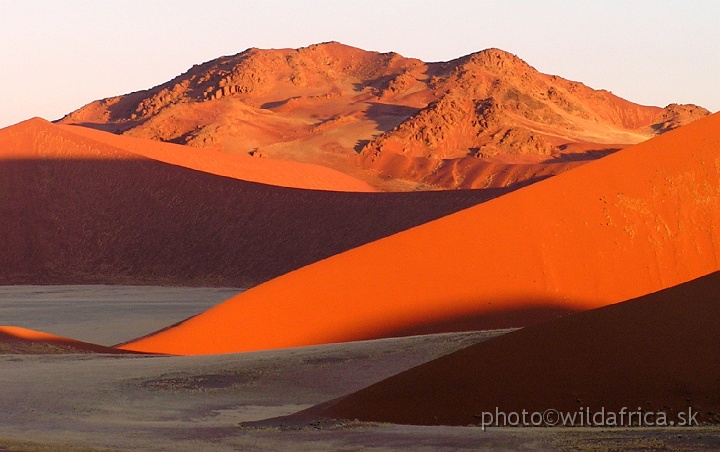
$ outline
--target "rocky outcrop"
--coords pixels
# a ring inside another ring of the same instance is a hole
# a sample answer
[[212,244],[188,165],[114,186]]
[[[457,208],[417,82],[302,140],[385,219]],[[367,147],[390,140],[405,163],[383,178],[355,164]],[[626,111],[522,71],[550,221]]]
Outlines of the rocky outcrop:
[[675,104],[673,103],[664,108],[657,123],[650,125],[651,129],[657,133],[662,133],[682,126],[708,115],[710,113],[707,109],[691,104]]
[[59,122],[86,125],[113,132],[195,146],[242,152],[261,146],[266,157],[305,161],[327,165],[359,177],[410,180],[418,188],[429,184],[436,188],[455,188],[479,184],[466,178],[496,163],[542,164],[571,160],[576,162],[590,159],[678,127],[710,113],[699,106],[672,104],[664,108],[638,105],[603,90],[595,90],[583,84],[540,73],[517,56],[498,49],[486,49],[449,62],[427,63],[393,53],[371,52],[332,42],[296,49],[261,50],[253,48],[198,65],[170,81],[152,89],[96,101],[66,116]]

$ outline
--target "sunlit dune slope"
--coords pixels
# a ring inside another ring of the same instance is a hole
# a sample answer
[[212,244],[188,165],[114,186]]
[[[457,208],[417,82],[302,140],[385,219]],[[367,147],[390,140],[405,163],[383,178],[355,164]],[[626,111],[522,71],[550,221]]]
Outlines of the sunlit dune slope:
[[[716,273],[643,297],[522,329],[450,354],[402,373],[332,402],[308,410],[307,414],[331,417],[409,424],[440,425],[465,425],[482,423],[482,412],[543,412],[548,409],[569,413],[580,411],[598,413],[603,409],[618,414],[624,406],[629,411],[666,412],[669,420],[677,422],[676,413],[688,413],[689,406],[698,414],[697,421],[720,420],[720,338],[716,333],[720,318],[720,273]],[[575,423],[582,424],[577,415]]]
[[175,327],[125,345],[125,349],[184,354],[219,353],[345,341],[424,332],[521,326],[564,312],[594,308],[654,292],[717,270],[720,264],[720,115],[714,115],[607,157],[472,208],[311,265],[265,283]]
[[112,348],[75,340],[42,332],[35,331],[19,327],[9,326],[0,326],[0,354],[60,354],[83,353],[106,353],[115,354],[128,352]]
[[508,191],[501,190],[412,193],[358,193],[295,189],[254,183],[187,168],[224,171],[220,160],[202,162],[200,158],[183,161],[179,155],[168,155],[165,147],[142,147],[143,152],[178,164],[151,159],[92,138],[92,131],[78,136],[75,128],[57,126],[38,118],[0,130],[0,284],[79,284],[94,283],[248,287],[329,256],[471,206]]
[[287,187],[334,191],[371,192],[375,190],[368,184],[338,171],[313,164],[264,158],[254,158],[248,155],[226,153],[212,150],[191,148],[184,146],[150,140],[117,135],[93,129],[76,126],[59,125],[57,126],[74,134],[116,147],[140,156],[155,160],[209,173],[248,181]]

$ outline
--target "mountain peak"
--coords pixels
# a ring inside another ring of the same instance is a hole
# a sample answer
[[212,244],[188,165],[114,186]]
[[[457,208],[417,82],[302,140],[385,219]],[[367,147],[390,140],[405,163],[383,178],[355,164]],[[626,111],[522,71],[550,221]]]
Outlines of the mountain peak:
[[[331,40],[297,49],[252,49],[201,64],[166,83],[147,90],[96,101],[66,116],[59,122],[84,125],[118,133],[235,153],[257,153],[268,157],[314,163],[340,169],[383,189],[452,188],[475,188],[520,183],[553,174],[672,129],[709,113],[700,107],[672,105],[665,109],[637,105],[602,90],[594,90],[582,84],[540,73],[516,55],[493,47],[444,63],[427,63],[391,52],[367,51]],[[529,173],[516,174],[501,165],[521,163],[535,165]]]
[[527,63],[516,55],[506,51],[496,48],[489,48],[469,55],[469,61],[488,67],[494,67],[500,69],[510,69],[517,66],[523,66],[530,67]]

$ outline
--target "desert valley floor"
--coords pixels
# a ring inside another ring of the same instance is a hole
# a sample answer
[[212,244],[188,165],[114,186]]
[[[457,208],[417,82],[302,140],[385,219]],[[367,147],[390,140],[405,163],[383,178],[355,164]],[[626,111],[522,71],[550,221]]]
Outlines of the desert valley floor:
[[[713,427],[652,429],[546,428],[490,428],[483,432],[479,427],[407,426],[369,422],[316,420],[250,422],[287,415],[356,390],[408,368],[505,332],[501,331],[454,333],[379,340],[251,353],[186,357],[83,354],[57,355],[0,355],[0,407],[0,450],[146,450],[169,451],[224,450],[355,450],[363,448],[382,450],[474,450],[480,448],[616,450],[621,447],[638,450],[691,450],[720,448],[720,429]],[[222,300],[226,290],[156,287],[60,286],[8,286],[3,288],[0,312],[20,323],[32,323],[58,334],[80,333],[76,336],[106,344],[143,332],[136,327],[139,313],[165,324],[174,322],[179,315],[202,310],[209,302]],[[107,300],[112,297],[118,301],[109,314],[104,303],[88,303],[92,300]],[[29,298],[33,302],[19,309],[17,300]],[[89,320],[103,328],[86,328]],[[155,325],[145,324],[146,333]]]

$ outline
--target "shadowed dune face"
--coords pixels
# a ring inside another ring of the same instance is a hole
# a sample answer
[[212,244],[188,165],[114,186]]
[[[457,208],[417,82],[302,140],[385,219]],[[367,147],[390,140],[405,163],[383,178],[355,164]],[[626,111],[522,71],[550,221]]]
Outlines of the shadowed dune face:
[[0,281],[5,284],[86,283],[186,285],[248,287],[329,256],[471,206],[506,192],[502,190],[413,193],[346,193],[276,187],[223,177],[144,157],[104,143],[79,136],[39,119],[0,130]]
[[548,408],[570,413],[586,408],[598,413],[602,408],[617,413],[625,406],[631,411],[666,412],[669,418],[692,407],[699,422],[720,420],[720,339],[716,333],[720,317],[720,271],[692,281],[629,301],[522,329],[450,354],[397,375],[357,392],[309,410],[304,415],[408,424],[437,425],[458,425],[479,424],[482,420],[477,416],[484,412],[542,412]]
[[124,354],[129,353],[125,351],[79,341],[50,334],[12,326],[0,326],[0,354],[62,354],[95,353]]
[[544,304],[551,299],[549,308],[568,311],[600,307],[673,286],[720,268],[720,127],[720,115],[716,114],[667,134],[483,204],[316,263],[267,282],[173,328],[125,345],[126,349],[184,354],[222,353],[372,338],[381,328],[387,336],[422,325],[471,316],[478,317],[516,309],[518,301]]

